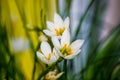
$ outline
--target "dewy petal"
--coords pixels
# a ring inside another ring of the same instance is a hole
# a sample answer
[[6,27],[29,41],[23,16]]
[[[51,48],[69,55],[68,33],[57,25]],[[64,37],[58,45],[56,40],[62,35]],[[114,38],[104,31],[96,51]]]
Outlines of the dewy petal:
[[63,21],[61,17],[56,13],[55,13],[54,17],[54,21],[55,27],[62,27],[63,25]]
[[54,33],[48,30],[43,30],[44,33],[49,36],[53,36],[54,34]]
[[61,38],[61,46],[64,46],[65,44],[69,45],[70,43],[70,34],[68,30],[69,29],[66,29],[63,34]]
[[53,44],[56,48],[60,48],[60,43],[57,37],[53,36],[52,39]]
[[37,57],[43,62],[47,64],[48,64],[48,60],[46,60],[43,54],[39,52],[37,52]]
[[73,51],[79,50],[82,45],[84,41],[85,40],[79,40],[81,39],[75,41],[69,46],[71,47]]
[[49,30],[54,31],[54,24],[51,22],[47,21],[47,26]]
[[69,28],[70,21],[68,16],[64,21],[64,23],[63,23],[65,28]]
[[47,57],[50,53],[51,55],[51,48],[49,44],[45,41],[44,40],[41,44],[41,49],[42,53]]

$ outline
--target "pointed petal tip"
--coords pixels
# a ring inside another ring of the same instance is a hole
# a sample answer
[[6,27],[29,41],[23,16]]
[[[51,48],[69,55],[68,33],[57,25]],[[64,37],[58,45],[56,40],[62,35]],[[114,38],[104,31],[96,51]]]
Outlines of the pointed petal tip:
[[46,56],[50,55],[48,54],[51,53],[51,48],[48,42],[44,41],[42,41],[41,46],[41,50],[44,55]]
[[78,40],[79,44],[82,46],[85,40],[79,39]]
[[61,37],[61,46],[64,46],[64,44],[70,44],[70,34],[68,29],[66,29]]
[[47,21],[47,27],[50,31],[54,31],[54,23],[49,21]]
[[37,56],[41,53],[37,51],[36,54]]
[[68,22],[70,21],[70,18],[68,17],[66,17],[64,21],[65,23],[65,21]]
[[57,37],[53,36],[52,38],[52,42],[53,44],[56,48],[60,48],[60,43]]
[[68,16],[66,19],[65,17],[64,24],[64,25],[66,29],[69,28],[70,21]]
[[62,18],[59,14],[55,13],[54,16],[54,23],[55,27],[59,27],[63,26],[63,22]]
[[55,11],[54,16],[60,15],[56,12]]
[[43,54],[37,51],[36,53],[37,57],[41,60],[43,58]]
[[54,55],[56,58],[57,60],[59,57],[59,55],[55,47],[54,46],[53,51]]
[[51,37],[52,36],[55,34],[50,31],[46,29],[44,30],[43,31],[46,35]]
[[75,53],[77,51],[82,47],[84,40],[79,39],[73,42],[72,43],[70,46]]

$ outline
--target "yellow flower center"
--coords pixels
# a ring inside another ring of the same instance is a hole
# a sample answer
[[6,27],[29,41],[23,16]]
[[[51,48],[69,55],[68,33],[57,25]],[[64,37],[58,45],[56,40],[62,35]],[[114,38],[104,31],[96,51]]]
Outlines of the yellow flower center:
[[48,56],[45,56],[45,59],[50,60],[51,56],[49,52]]
[[61,36],[65,29],[65,27],[62,28],[56,29],[55,28],[55,32],[57,36]]
[[53,55],[56,56],[57,56],[56,52],[53,52]]
[[66,43],[60,50],[60,52],[61,52],[63,56],[65,56],[69,55],[73,53],[72,49],[68,46],[67,45]]

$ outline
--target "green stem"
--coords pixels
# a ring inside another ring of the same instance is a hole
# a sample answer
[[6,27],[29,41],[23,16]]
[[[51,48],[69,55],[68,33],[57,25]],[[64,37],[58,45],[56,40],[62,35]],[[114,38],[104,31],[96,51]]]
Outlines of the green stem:
[[11,72],[11,76],[13,80],[16,80],[15,76],[16,72],[15,68],[16,70],[15,65],[15,56],[14,55],[10,57],[10,62],[9,60],[8,66],[10,66]]
[[42,77],[49,72],[49,70],[53,68],[56,64],[54,64],[50,66],[43,72],[42,72],[38,78],[38,80],[41,80]]
[[60,62],[64,59],[63,58],[59,58],[57,62],[49,66],[45,71],[40,74],[37,80],[41,80],[42,77],[46,74],[54,67],[56,66],[54,65],[58,65],[56,64]]
[[64,76],[64,80],[67,80],[67,60],[64,60],[63,71],[65,72]]

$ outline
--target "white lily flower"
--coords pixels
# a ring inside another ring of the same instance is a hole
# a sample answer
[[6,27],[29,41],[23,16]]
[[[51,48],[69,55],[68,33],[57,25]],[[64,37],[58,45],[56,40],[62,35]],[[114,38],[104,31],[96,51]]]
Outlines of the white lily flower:
[[42,42],[40,48],[41,46],[41,52],[38,52],[37,50],[37,55],[40,60],[47,64],[51,64],[57,61],[59,57],[59,56],[56,51],[54,47],[52,52],[51,49],[50,45],[46,42],[44,41]]
[[79,54],[81,50],[80,49],[80,48],[82,45],[84,41],[84,40],[77,39],[79,40],[77,40],[72,43],[70,43],[70,34],[68,30],[66,29],[61,38],[61,41],[59,41],[59,39],[55,37],[52,37],[52,41],[55,47],[57,48],[59,55],[65,59],[70,59],[74,58],[77,54]]
[[64,31],[68,28],[69,28],[69,17],[68,17],[63,21],[61,17],[56,13],[55,12],[54,19],[54,23],[49,21],[47,21],[47,25],[48,29],[42,31],[45,33],[45,34],[51,37],[52,36],[57,36],[59,39],[61,37]]
[[59,78],[65,73],[63,72],[57,73],[59,72],[55,69],[54,71],[50,71],[44,76],[42,80],[58,80],[58,78]]

